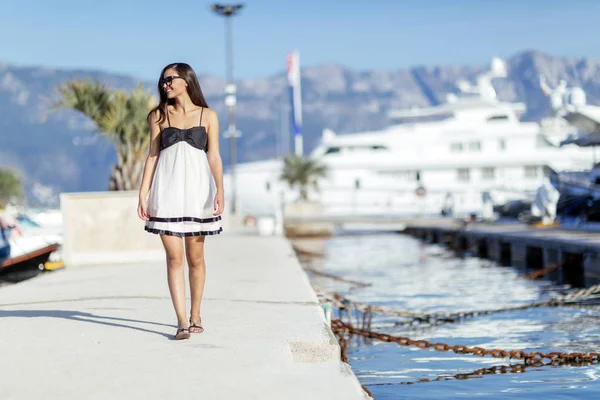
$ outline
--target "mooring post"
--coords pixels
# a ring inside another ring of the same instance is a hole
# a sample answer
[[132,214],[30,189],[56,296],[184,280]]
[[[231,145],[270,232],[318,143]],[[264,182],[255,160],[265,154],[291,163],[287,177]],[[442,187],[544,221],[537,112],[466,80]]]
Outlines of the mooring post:
[[[544,248],[544,268],[548,268],[561,262],[560,253],[558,249],[554,248]],[[560,282],[563,280],[562,275],[563,275],[562,268],[557,269],[547,274],[546,279],[556,282]]]
[[526,269],[526,256],[527,248],[524,244],[514,243],[510,243],[511,249],[511,265],[516,268],[522,269]]

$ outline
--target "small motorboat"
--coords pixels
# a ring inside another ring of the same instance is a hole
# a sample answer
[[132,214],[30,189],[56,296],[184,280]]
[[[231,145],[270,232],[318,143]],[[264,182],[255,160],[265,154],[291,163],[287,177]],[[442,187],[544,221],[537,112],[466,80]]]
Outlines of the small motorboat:
[[28,230],[22,230],[19,223],[16,219],[4,215],[0,215],[0,281],[15,283],[35,276],[45,270],[53,270],[62,267],[61,260],[56,260],[56,256],[62,244],[52,236],[28,234]]
[[[31,278],[37,275],[42,271],[51,269],[55,269],[60,267],[55,263],[49,263],[49,259],[51,254],[59,249],[59,244],[55,243],[43,247],[11,258],[0,260],[0,281],[15,283]],[[45,267],[50,264],[50,268]]]

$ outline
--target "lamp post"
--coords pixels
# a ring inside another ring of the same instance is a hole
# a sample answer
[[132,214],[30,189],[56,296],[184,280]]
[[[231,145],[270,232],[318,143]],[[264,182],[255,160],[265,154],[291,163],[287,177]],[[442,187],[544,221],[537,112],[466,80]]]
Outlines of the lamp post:
[[240,136],[236,128],[235,119],[236,93],[236,87],[233,81],[233,55],[232,32],[232,24],[231,19],[243,8],[244,4],[222,4],[216,3],[211,6],[211,10],[221,16],[224,16],[226,21],[225,31],[226,41],[226,52],[227,70],[225,90],[225,104],[228,110],[228,130],[222,137],[229,138],[230,144],[230,165],[231,187],[231,211],[233,215],[237,212],[236,183],[235,165],[236,163],[236,138]]

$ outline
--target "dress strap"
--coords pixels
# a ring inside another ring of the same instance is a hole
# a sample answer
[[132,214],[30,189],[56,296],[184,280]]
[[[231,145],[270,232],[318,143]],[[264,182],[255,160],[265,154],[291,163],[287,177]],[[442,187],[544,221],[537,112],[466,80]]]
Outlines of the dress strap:
[[200,121],[199,125],[201,126],[202,119],[204,107],[202,107],[201,110]]
[[167,118],[169,127],[171,127],[169,113],[168,106],[165,106]]

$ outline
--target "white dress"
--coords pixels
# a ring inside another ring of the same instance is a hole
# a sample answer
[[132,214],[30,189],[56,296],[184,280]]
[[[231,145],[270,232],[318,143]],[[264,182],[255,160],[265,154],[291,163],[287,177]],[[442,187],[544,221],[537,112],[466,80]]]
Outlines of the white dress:
[[179,236],[197,236],[218,234],[222,232],[221,216],[214,216],[214,200],[216,193],[216,185],[208,161],[207,154],[208,136],[205,127],[201,126],[203,109],[202,108],[199,126],[187,129],[171,127],[168,110],[167,115],[169,127],[163,129],[160,134],[160,151],[148,197],[147,212],[149,219],[145,225],[145,230],[151,233]]

